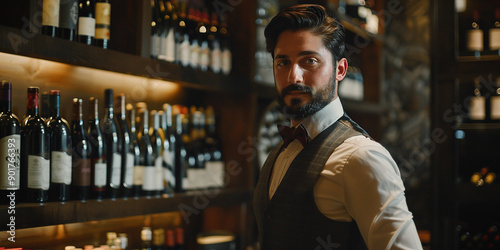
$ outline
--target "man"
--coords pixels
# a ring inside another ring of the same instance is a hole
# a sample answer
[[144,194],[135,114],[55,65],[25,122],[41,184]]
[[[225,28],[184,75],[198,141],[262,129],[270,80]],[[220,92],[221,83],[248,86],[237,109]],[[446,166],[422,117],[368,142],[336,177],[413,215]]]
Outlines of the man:
[[262,249],[371,249],[375,250],[390,249],[422,249],[414,223],[406,204],[403,185],[398,168],[391,156],[381,145],[371,139],[362,128],[345,115],[337,91],[338,82],[345,77],[348,66],[347,60],[343,57],[344,49],[344,35],[342,26],[327,14],[321,5],[297,5],[286,9],[277,14],[266,27],[265,33],[268,52],[272,53],[276,88],[279,101],[286,115],[290,116],[292,128],[280,128],[280,135],[287,133],[297,138],[285,137],[284,142],[272,151],[262,169],[254,196],[255,211]]

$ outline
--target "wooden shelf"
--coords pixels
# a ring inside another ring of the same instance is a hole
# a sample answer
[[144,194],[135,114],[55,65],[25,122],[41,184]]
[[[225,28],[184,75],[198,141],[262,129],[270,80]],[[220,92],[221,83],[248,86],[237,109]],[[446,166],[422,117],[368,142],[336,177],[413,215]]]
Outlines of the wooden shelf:
[[200,212],[208,207],[219,206],[227,206],[244,204],[250,201],[252,193],[251,190],[243,189],[213,189],[202,191],[191,191],[166,198],[147,198],[143,197],[137,198],[111,200],[107,199],[101,201],[95,200],[89,200],[85,202],[77,201],[70,201],[65,203],[57,202],[50,202],[41,204],[29,203],[20,203],[15,205],[15,215],[7,212],[11,209],[6,205],[0,206],[0,210],[6,212],[0,214],[0,220],[6,222],[1,225],[0,231],[5,231],[9,230],[7,223],[11,221],[9,216],[15,216],[15,225],[16,229],[28,228],[52,225],[83,222],[127,217],[139,215],[179,211],[192,209]]
[[212,72],[206,72],[188,67],[183,67],[177,64],[152,59],[130,54],[96,47],[38,34],[33,34],[28,38],[23,31],[13,28],[0,25],[0,35],[6,39],[0,40],[0,52],[13,54],[64,63],[76,66],[81,66],[132,75],[175,82],[179,84],[183,87],[202,90],[235,93],[248,93],[251,89],[251,85],[249,80],[239,76],[231,75],[216,74]]

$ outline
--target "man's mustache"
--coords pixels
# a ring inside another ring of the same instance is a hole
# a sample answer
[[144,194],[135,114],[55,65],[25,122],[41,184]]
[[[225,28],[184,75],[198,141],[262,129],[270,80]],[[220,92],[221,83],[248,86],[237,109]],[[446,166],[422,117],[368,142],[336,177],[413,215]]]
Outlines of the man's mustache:
[[292,84],[294,85],[290,85],[285,88],[281,90],[281,96],[283,97],[293,91],[301,91],[307,93],[312,93],[312,88],[308,86],[304,85]]

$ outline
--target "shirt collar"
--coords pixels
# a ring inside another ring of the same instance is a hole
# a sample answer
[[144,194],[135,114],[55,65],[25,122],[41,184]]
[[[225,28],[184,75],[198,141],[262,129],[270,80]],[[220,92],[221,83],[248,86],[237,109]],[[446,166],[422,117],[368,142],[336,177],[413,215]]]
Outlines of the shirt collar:
[[330,103],[320,110],[314,114],[306,118],[300,123],[305,129],[311,141],[318,135],[325,129],[341,118],[344,114],[343,107],[339,97],[337,97]]

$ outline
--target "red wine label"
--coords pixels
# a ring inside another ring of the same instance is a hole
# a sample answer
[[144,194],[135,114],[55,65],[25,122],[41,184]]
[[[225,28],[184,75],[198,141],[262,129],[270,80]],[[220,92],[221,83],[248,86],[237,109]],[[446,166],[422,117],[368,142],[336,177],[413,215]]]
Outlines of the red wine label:
[[42,9],[43,7],[42,20],[42,25],[46,26],[50,26],[59,27],[59,21],[60,5],[60,1],[58,0],[43,0],[43,4]]
[[50,186],[50,160],[46,159],[41,156],[33,155],[28,155],[28,157],[27,184],[28,188],[37,189],[48,190]]
[[19,134],[4,136],[6,137],[0,138],[0,190],[18,190],[20,186],[20,147],[21,143]]
[[72,164],[72,171],[73,179],[74,183],[73,184],[77,186],[90,186],[91,173],[90,168],[90,159],[73,159]]
[[53,151],[51,154],[51,182],[55,183],[59,183],[69,185],[71,184],[71,165],[72,159],[70,155],[65,152],[57,151]]

